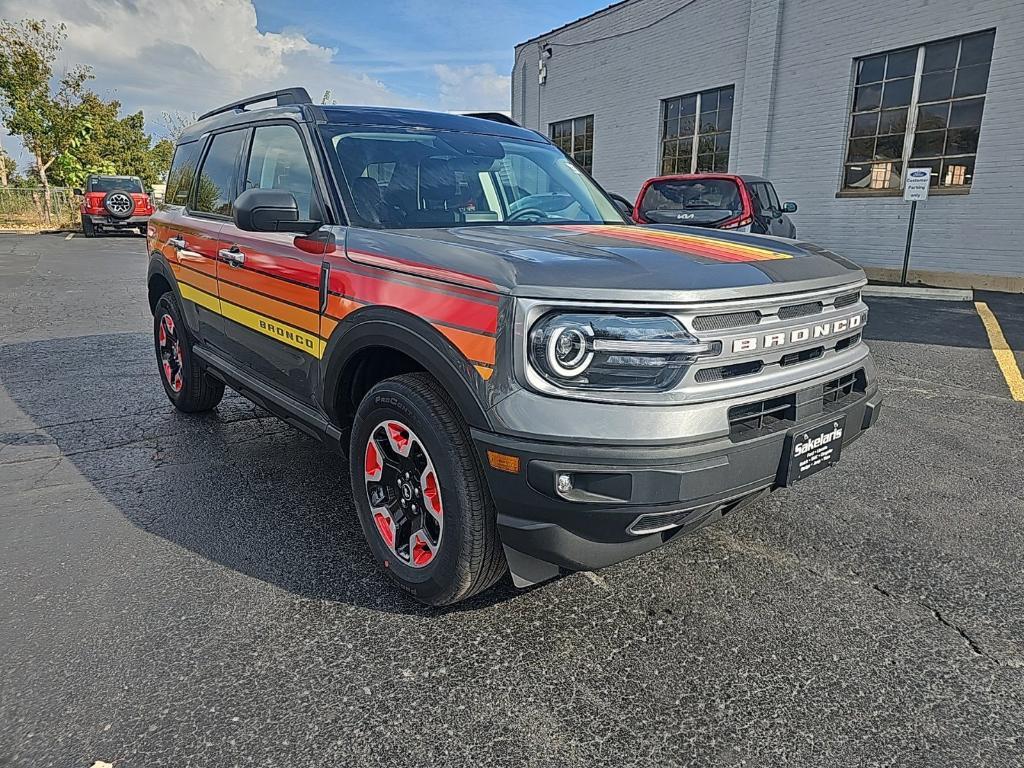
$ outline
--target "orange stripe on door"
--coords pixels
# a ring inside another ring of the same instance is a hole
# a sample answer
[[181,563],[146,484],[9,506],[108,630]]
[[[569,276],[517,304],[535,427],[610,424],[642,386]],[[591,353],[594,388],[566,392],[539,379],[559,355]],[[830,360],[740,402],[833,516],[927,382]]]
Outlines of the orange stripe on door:
[[179,283],[184,283],[190,285],[214,296],[217,296],[217,283],[215,279],[204,274],[185,267],[177,263],[169,262],[172,271]]
[[226,267],[222,269],[221,278],[222,282],[233,283],[280,299],[287,302],[300,305],[314,311],[319,308],[319,292],[315,289],[298,285],[261,274],[251,270]]
[[319,315],[314,311],[303,310],[221,281],[220,286],[220,295],[221,299],[254,312],[265,315],[314,334],[319,334]]

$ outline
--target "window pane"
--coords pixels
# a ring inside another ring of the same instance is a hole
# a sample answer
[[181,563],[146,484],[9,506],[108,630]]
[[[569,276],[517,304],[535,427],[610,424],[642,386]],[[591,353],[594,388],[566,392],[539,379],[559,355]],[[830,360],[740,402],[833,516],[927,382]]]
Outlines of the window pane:
[[959,63],[961,67],[979,63],[988,63],[991,59],[992,49],[995,31],[991,31],[963,38]]
[[575,134],[582,136],[586,132],[587,124],[587,118],[583,117],[574,120],[573,125],[573,130]]
[[734,99],[734,88],[730,86],[722,89],[721,88],[719,100],[719,109],[721,110],[727,108],[731,110]]
[[666,120],[665,127],[665,138],[673,138],[679,135],[679,122],[678,117],[674,119]]
[[776,209],[781,210],[781,205],[774,186],[769,182],[766,187],[769,197],[769,201]]
[[691,115],[683,116],[680,120],[680,130],[679,132],[680,136],[692,136],[695,131],[695,115]]
[[715,154],[699,154],[697,160],[697,172],[713,172],[715,169]]
[[952,129],[948,132],[945,151],[945,154],[951,155],[962,154],[975,154],[977,151],[980,129],[978,128],[960,128],[958,129]]
[[756,211],[763,214],[769,212],[771,208],[770,202],[764,184],[761,183],[749,184],[753,205]]
[[854,103],[854,111],[858,112],[870,110],[878,108],[881,100],[881,84],[874,84],[856,88]]
[[880,117],[878,129],[878,134],[904,133],[906,129],[908,108],[885,110],[880,113]]
[[245,179],[245,189],[255,188],[274,189],[290,192],[297,202],[301,219],[309,219],[313,195],[312,172],[298,132],[292,127],[285,125],[256,127],[253,136],[253,141]]
[[730,139],[731,133],[726,132],[715,135],[715,149],[716,153],[724,152],[728,153],[730,145]]
[[665,116],[668,121],[679,117],[680,101],[677,99],[672,99],[665,102]]
[[844,182],[844,187],[854,189],[899,189],[901,180],[902,164],[898,162],[880,162],[878,163],[868,163],[852,164],[847,166]]
[[851,135],[855,137],[861,136],[871,136],[876,135],[879,118],[879,112],[871,112],[867,113],[854,115],[851,130]]
[[986,91],[990,65],[986,63],[958,69],[953,94],[954,98],[984,94]]
[[975,157],[963,157],[961,158],[952,158],[944,160],[942,170],[940,181],[940,186],[959,186],[970,185],[972,181],[974,171]]
[[215,135],[201,170],[196,195],[195,210],[229,216],[235,196],[237,177],[236,168],[245,132],[240,130]]
[[714,152],[715,146],[715,136],[711,134],[699,136],[697,151],[699,154],[704,153],[710,153]]
[[678,142],[671,138],[663,143],[663,155],[667,157],[674,157],[679,153],[677,148]]
[[194,180],[199,157],[199,153],[202,147],[202,142],[196,141],[190,143],[178,145],[174,153],[166,184],[165,195],[165,200],[168,204],[183,206],[187,204],[190,191]]
[[660,173],[663,175],[672,174],[677,172],[674,165],[674,158],[665,157],[662,161],[662,164]]
[[875,139],[873,137],[864,139],[852,139],[849,144],[848,160],[852,162],[861,161],[868,161],[873,160]]
[[883,80],[886,56],[882,55],[860,60],[857,64],[857,71],[856,84],[859,85]]
[[719,90],[714,90],[706,91],[701,93],[701,111],[703,112],[716,111],[718,107],[719,95]]
[[919,131],[924,130],[943,129],[947,127],[950,104],[947,102],[926,105],[919,107],[919,112],[917,128]]
[[926,45],[924,68],[925,73],[952,69],[956,66],[959,44],[958,40],[943,41]]
[[876,143],[875,152],[875,158],[881,160],[896,160],[901,159],[902,155],[904,140],[904,133],[891,135],[879,136]]
[[949,127],[954,128],[980,126],[982,115],[984,102],[983,98],[955,102],[952,104],[949,121]]
[[950,98],[953,83],[954,73],[951,71],[923,75],[921,81],[919,101],[924,102],[938,101]]
[[913,85],[913,78],[906,78],[898,80],[890,81],[885,82],[881,105],[884,108],[888,108],[909,105],[912,93]]
[[917,47],[894,53],[888,55],[888,60],[885,77],[888,79],[911,76],[915,75],[917,56]]
[[680,116],[689,115],[695,115],[696,111],[696,95],[682,98],[680,101]]
[[946,132],[939,129],[939,131],[920,131],[916,133],[914,143],[912,157],[935,157],[943,155],[943,150]]
[[709,113],[702,111],[701,116],[701,129],[700,131],[702,134],[718,132],[717,117],[717,110]]
[[716,172],[728,172],[728,152],[723,153],[715,153],[713,169]]

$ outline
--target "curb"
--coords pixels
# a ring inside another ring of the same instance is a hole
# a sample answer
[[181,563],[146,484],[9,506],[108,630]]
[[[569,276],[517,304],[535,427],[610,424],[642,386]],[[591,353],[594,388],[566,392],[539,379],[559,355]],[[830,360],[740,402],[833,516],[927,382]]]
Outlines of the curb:
[[862,288],[862,295],[870,297],[899,297],[929,300],[954,301],[970,302],[974,300],[974,292],[969,289],[953,289],[910,286],[869,285]]

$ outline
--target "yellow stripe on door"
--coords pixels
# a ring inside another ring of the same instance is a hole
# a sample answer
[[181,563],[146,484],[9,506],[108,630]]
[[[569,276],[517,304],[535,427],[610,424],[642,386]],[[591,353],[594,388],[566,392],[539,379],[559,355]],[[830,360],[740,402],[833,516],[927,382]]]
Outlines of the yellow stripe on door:
[[220,299],[179,280],[178,286],[182,297],[255,331],[314,356],[319,359],[323,357],[325,343],[316,335]]

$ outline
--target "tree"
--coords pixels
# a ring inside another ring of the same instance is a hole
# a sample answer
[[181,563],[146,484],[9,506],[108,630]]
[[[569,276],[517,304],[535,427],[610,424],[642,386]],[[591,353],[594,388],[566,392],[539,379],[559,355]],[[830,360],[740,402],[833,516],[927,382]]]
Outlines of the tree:
[[48,171],[58,158],[71,151],[76,143],[80,146],[89,129],[80,108],[85,84],[92,77],[91,70],[84,66],[73,67],[58,79],[55,90],[51,91],[54,64],[66,35],[64,24],[51,27],[43,20],[27,19],[17,23],[0,20],[0,118],[10,134],[19,136],[36,163],[34,170],[44,188],[45,214],[49,219],[51,207]]
[[182,134],[187,129],[198,120],[198,114],[194,112],[170,111],[162,111],[160,124],[164,136],[175,143]]
[[3,147],[0,147],[0,186],[6,187],[9,185],[11,176],[15,175],[16,169],[15,164],[13,160]]

